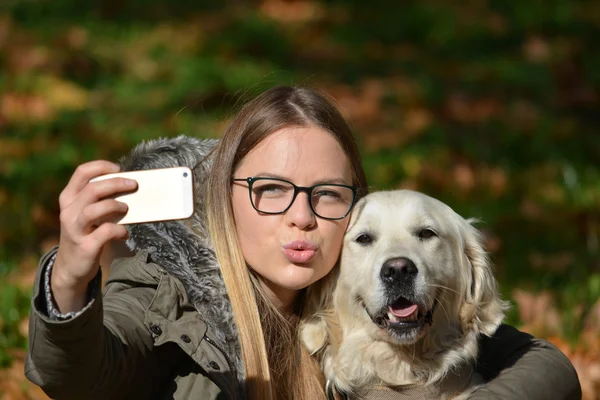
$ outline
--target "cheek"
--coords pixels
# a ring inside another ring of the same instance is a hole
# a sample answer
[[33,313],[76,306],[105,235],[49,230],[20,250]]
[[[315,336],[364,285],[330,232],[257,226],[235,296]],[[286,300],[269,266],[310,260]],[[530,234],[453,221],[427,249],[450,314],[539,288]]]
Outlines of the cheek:
[[429,268],[427,272],[430,278],[438,283],[443,283],[447,286],[455,287],[456,281],[463,267],[462,262],[453,249],[445,243],[441,243],[431,248],[431,256],[429,260],[427,260]]
[[344,236],[347,225],[347,220],[342,222],[331,222],[331,224],[325,227],[322,232],[324,239],[323,247],[325,258],[328,265],[333,265],[339,258],[342,249]]
[[261,238],[266,237],[267,225],[263,221],[259,221],[260,215],[255,212],[247,198],[234,194],[232,198],[232,203],[237,234],[242,251],[245,259],[250,263],[256,252],[261,246]]

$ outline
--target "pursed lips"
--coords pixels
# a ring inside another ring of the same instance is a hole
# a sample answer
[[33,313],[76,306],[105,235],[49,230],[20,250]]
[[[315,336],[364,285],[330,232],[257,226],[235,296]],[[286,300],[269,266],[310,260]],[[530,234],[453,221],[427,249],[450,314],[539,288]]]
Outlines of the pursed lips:
[[319,247],[315,243],[308,241],[300,240],[296,240],[282,245],[282,249],[284,254],[290,262],[300,264],[307,263],[313,259]]

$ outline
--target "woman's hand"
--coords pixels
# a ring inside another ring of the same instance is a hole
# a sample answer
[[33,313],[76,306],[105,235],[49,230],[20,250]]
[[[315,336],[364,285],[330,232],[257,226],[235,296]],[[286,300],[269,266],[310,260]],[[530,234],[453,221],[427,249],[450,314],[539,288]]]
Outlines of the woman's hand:
[[126,227],[112,222],[127,212],[127,205],[108,197],[116,194],[133,191],[137,188],[137,183],[133,180],[121,178],[108,179],[90,183],[92,178],[119,171],[119,166],[111,162],[99,160],[79,165],[59,198],[61,228],[58,254],[51,275],[51,289],[59,311],[65,313],[82,309],[86,302],[88,284],[96,275],[100,266],[99,261],[100,255],[105,244],[112,240],[126,239],[128,234]]

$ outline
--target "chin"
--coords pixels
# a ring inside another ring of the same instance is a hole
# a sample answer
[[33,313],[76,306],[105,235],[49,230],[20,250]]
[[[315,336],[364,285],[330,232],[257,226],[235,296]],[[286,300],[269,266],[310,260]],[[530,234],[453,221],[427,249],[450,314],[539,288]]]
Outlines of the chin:
[[298,273],[296,273],[292,276],[285,277],[285,279],[280,279],[283,277],[277,277],[273,283],[279,287],[283,289],[292,290],[297,290],[297,291],[305,289],[313,283],[320,279],[320,276],[317,276],[313,273],[308,273],[308,275],[305,271],[301,271]]
[[326,275],[326,271],[320,271],[309,267],[305,264],[301,265],[292,264],[288,264],[284,269],[280,269],[277,274],[269,274],[264,277],[268,279],[272,282],[272,284],[282,289],[297,291],[304,289],[318,281]]

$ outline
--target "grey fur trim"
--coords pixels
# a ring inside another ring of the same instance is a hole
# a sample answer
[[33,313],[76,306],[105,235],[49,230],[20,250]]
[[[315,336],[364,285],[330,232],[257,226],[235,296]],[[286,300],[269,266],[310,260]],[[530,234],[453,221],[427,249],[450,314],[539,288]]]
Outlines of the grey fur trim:
[[185,221],[172,221],[131,225],[127,226],[130,236],[127,242],[128,247],[135,251],[148,250],[152,261],[180,280],[186,289],[190,300],[201,317],[215,335],[216,342],[223,349],[237,371],[238,379],[243,381],[243,369],[237,331],[234,322],[231,306],[209,236],[203,215],[203,189],[208,171],[212,164],[209,154],[217,143],[216,139],[200,139],[182,136],[176,138],[151,140],[137,145],[130,154],[119,161],[122,169],[127,171],[181,166],[193,167],[195,199],[195,211],[192,217]]

